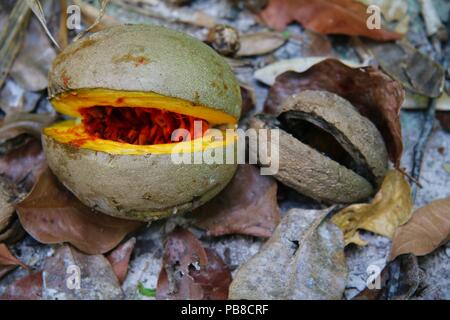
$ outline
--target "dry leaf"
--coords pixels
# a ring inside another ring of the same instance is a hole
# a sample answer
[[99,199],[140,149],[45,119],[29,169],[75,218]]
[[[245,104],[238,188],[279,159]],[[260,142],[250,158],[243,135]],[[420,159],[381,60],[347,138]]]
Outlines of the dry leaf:
[[54,115],[46,114],[13,113],[11,113],[4,118],[0,120],[0,143],[3,143],[18,136],[22,134],[28,134],[33,136],[38,139],[41,139],[41,134],[42,128],[47,126],[54,121]]
[[135,221],[119,219],[93,211],[82,203],[66,189],[62,185],[51,172],[48,168],[40,177],[37,183],[29,195],[17,205],[17,213],[24,229],[39,242],[46,243],[57,243],[68,242],[87,254],[95,254],[108,252],[116,246],[128,234],[143,224]]
[[381,41],[397,40],[401,38],[400,34],[382,29],[369,29],[367,26],[367,21],[370,15],[367,12],[367,7],[361,3],[356,2],[352,0],[318,0],[314,1],[306,0],[269,0],[269,4],[261,14],[262,17],[269,26],[282,31],[290,22],[297,21],[306,28],[319,33],[326,34],[341,34],[353,36],[362,36]]
[[31,274],[15,281],[15,282],[8,286],[4,294],[0,296],[0,300],[42,300],[42,285],[43,287],[42,272],[40,271]]
[[249,56],[262,55],[267,54],[277,49],[283,45],[288,39],[281,34],[276,32],[255,32],[257,33],[246,34],[240,36],[240,48],[236,54],[236,56],[244,57]]
[[8,178],[17,183],[22,181],[27,178],[25,189],[30,190],[37,179],[47,167],[44,153],[41,144],[41,142],[35,139],[30,139],[21,147],[11,151],[7,154],[0,157],[0,174]]
[[402,134],[399,113],[404,97],[404,91],[401,85],[377,69],[370,67],[353,69],[334,59],[328,59],[313,66],[303,73],[287,72],[277,77],[275,84],[271,87],[265,105],[265,112],[270,113],[276,113],[276,111],[288,97],[305,90],[320,90],[332,92],[344,98],[353,104],[362,115],[370,119],[382,134],[388,150],[390,158],[396,166],[400,165],[400,160],[403,150]]
[[443,90],[445,76],[445,72],[441,65],[416,49],[410,44],[406,42],[398,42],[394,43],[383,43],[385,44],[373,43],[369,44],[369,48],[377,60],[383,70],[392,77],[403,84],[405,88],[415,93],[429,97],[436,98],[440,96]]
[[376,5],[380,8],[384,18],[388,21],[396,21],[398,22],[393,30],[399,33],[404,34],[408,32],[410,18],[408,14],[408,1],[400,0],[356,0],[368,6],[371,5]]
[[254,90],[250,85],[240,83],[240,87],[242,100],[241,117],[241,118],[247,114],[252,110],[254,109],[256,102],[256,98]]
[[128,269],[130,258],[134,248],[136,242],[136,238],[132,237],[126,242],[122,244],[109,253],[106,257],[111,264],[114,272],[116,275],[120,284],[122,284],[126,277]]
[[227,234],[243,234],[261,237],[270,237],[280,220],[280,213],[277,202],[277,183],[272,177],[260,175],[259,169],[251,165],[247,164],[245,165],[240,165],[233,179],[222,192],[213,199],[195,211],[196,225],[207,230],[209,235],[215,236],[219,236]]
[[25,268],[29,268],[21,262],[15,257],[12,254],[6,245],[2,243],[0,243],[0,277],[1,279],[4,275],[18,266],[21,266]]
[[[283,73],[289,71],[294,71],[299,73],[304,72],[311,68],[313,66],[323,61],[328,59],[328,57],[301,57],[299,58],[295,58],[277,61],[262,68],[255,71],[254,76],[257,80],[265,84],[270,86],[274,85],[277,77]],[[363,67],[364,65],[348,60],[343,59],[339,59],[340,62],[350,67],[355,68]]]
[[205,249],[197,238],[191,232],[178,228],[168,235],[165,245],[165,250],[163,258],[163,265],[158,280],[156,294],[157,299],[175,299],[208,300],[225,299],[228,295],[228,289],[231,282],[231,274],[228,268],[219,256],[212,249]]
[[358,245],[367,245],[364,241],[360,239],[358,230],[362,229],[376,233],[391,238],[394,236],[396,228],[404,224],[410,219],[413,205],[411,195],[411,190],[409,184],[405,180],[403,174],[396,170],[390,170],[386,175],[380,189],[370,204],[355,204],[345,208],[333,216],[332,220],[344,233],[345,244],[354,243]]
[[421,208],[415,211],[410,221],[402,227],[398,228],[393,239],[391,249],[390,260],[394,260],[397,256],[408,253],[411,253],[417,256],[422,256],[428,254],[449,240],[450,232],[450,197],[444,199],[436,200]]
[[[5,178],[0,175],[0,234],[9,226],[13,219],[15,211],[13,204],[16,197],[16,192],[15,187],[12,182]],[[4,242],[1,239],[0,242]]]
[[291,209],[282,220],[272,236],[255,256],[241,266],[238,270],[230,287],[230,299],[249,299],[253,300],[266,299],[298,299],[302,300],[335,299],[341,299],[345,288],[347,273],[347,268],[344,253],[344,243],[341,231],[334,225],[324,220],[329,210],[318,211],[311,210]]
[[[44,299],[49,300],[116,300],[123,299],[124,296],[116,276],[113,271],[111,265],[103,255],[87,255],[80,252],[68,245],[63,245],[56,249],[54,255],[46,259],[43,269],[43,281],[44,285],[42,294]],[[79,275],[80,286],[77,288],[76,275]]]

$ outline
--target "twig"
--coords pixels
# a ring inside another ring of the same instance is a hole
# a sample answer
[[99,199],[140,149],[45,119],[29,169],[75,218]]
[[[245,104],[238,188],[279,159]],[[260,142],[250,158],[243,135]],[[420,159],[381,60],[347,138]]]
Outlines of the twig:
[[[423,159],[426,146],[431,136],[432,131],[435,119],[436,105],[436,99],[431,99],[429,106],[425,115],[425,121],[418,142],[414,148],[413,158],[412,177],[416,179],[416,180],[420,180],[420,177]],[[412,197],[415,202],[417,194],[417,186],[413,184],[412,189]]]

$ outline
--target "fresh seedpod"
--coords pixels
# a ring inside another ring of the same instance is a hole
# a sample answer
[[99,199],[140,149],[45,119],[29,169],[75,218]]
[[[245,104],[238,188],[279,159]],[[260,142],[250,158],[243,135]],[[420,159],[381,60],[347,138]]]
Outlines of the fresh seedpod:
[[279,147],[268,146],[269,150],[279,150],[279,169],[275,176],[282,183],[311,198],[328,203],[351,203],[364,200],[373,194],[382,181],[388,167],[388,157],[386,148],[381,135],[371,121],[361,115],[348,101],[333,93],[322,91],[304,91],[287,99],[282,107],[275,121],[265,121],[256,118],[252,119],[250,126],[258,130],[262,129],[279,128]]
[[[86,205],[103,213],[124,218],[147,221],[191,210],[206,202],[222,190],[232,177],[236,169],[236,164],[174,161],[174,154],[188,154],[190,160],[207,151],[212,153],[224,150],[231,141],[227,139],[207,139],[208,127],[223,130],[234,127],[238,120],[241,110],[241,98],[239,84],[227,63],[212,49],[205,44],[183,33],[157,26],[141,25],[129,25],[105,29],[70,45],[55,59],[49,74],[49,95],[56,110],[75,119],[61,122],[45,129],[42,138],[49,166],[62,183]],[[178,129],[184,129],[191,141],[174,141],[172,135]]]

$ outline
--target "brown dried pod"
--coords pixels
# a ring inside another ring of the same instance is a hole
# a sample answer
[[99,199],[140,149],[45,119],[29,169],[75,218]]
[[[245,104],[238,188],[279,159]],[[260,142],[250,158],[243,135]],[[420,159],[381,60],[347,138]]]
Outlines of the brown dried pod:
[[[376,187],[381,183],[387,169],[388,159],[387,151],[381,135],[370,120],[360,115],[358,111],[346,100],[330,92],[307,90],[286,100],[279,112],[277,120],[280,131],[279,148],[279,169],[275,176],[282,183],[311,198],[328,203],[350,203],[363,200],[372,195]],[[271,124],[254,118],[250,123],[254,129],[268,128]],[[269,150],[275,150],[273,145]]]
[[236,29],[232,27],[227,25],[219,24],[210,29],[208,33],[207,40],[216,51],[222,55],[227,56],[231,56],[235,54],[240,48],[240,42],[239,33]]

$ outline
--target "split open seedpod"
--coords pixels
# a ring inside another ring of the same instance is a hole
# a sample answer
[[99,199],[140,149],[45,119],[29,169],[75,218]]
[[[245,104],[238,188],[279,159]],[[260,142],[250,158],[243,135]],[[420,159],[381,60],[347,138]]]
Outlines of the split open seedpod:
[[[236,164],[180,162],[181,156],[174,159],[174,155],[189,152],[191,159],[201,159],[205,151],[212,153],[226,150],[229,143],[234,143],[234,139],[212,139],[207,128],[217,128],[222,131],[237,124],[241,109],[241,98],[239,85],[230,67],[221,57],[205,44],[185,34],[158,26],[140,25],[129,25],[110,28],[96,33],[67,47],[55,60],[49,75],[49,95],[56,110],[75,119],[61,122],[45,129],[43,135],[43,142],[49,166],[63,184],[88,206],[109,215],[138,220],[151,220],[193,209],[204,203],[221,191],[232,177],[236,169]],[[182,134],[173,140],[172,132],[180,128]]]
[[[382,181],[386,172],[388,164],[388,154],[381,134],[370,120],[361,115],[351,103],[338,95],[324,91],[306,90],[285,100],[277,115],[277,119],[270,117],[263,119],[254,118],[251,122],[251,126],[256,129],[279,129],[279,142],[277,146],[271,145],[267,147],[269,152],[261,152],[267,155],[276,150],[278,154],[278,171],[273,175],[282,183],[311,198],[327,203],[351,203],[364,200],[373,195]],[[260,148],[265,145],[260,142]],[[272,141],[270,135],[268,141]]]

